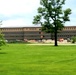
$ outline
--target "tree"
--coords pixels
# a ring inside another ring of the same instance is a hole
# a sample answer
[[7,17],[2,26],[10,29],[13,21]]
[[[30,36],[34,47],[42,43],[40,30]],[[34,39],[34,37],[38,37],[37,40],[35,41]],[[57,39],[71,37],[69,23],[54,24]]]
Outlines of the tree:
[[2,33],[0,33],[0,46],[1,46],[5,45],[5,41],[4,37]]
[[63,29],[64,25],[65,22],[70,21],[69,16],[71,14],[71,10],[72,9],[68,8],[65,10],[62,9],[63,5],[65,4],[65,0],[40,0],[41,7],[38,8],[38,15],[34,16],[33,23],[34,24],[40,24],[42,26],[41,29],[43,31],[47,33],[54,33],[55,41],[55,46],[58,46],[57,41],[57,33]]
[[[0,29],[0,47],[6,44],[4,37],[4,36],[1,31]],[[2,21],[0,21],[0,26],[2,23]]]
[[76,41],[76,36],[74,36],[70,39],[72,39],[72,43],[75,43]]

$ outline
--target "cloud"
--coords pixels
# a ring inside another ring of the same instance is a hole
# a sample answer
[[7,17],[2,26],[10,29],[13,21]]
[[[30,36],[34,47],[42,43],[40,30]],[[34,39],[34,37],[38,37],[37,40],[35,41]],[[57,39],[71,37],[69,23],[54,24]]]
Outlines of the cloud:
[[7,20],[3,21],[1,27],[27,27],[32,26],[30,27],[35,26],[36,26],[36,27],[41,25],[36,25],[30,24],[33,22],[30,20],[25,19],[21,18],[17,18],[19,19]]
[[2,27],[6,27],[4,26],[9,27],[19,27],[17,26],[21,27],[26,26],[30,26],[31,24],[29,22],[29,25],[27,19],[19,18],[19,19],[7,20],[2,22],[3,26],[2,24]]
[[30,0],[32,1],[28,0],[0,0],[0,20],[3,20],[3,24],[2,22],[3,26],[2,24],[3,28],[5,25],[6,27],[11,26],[25,26],[32,25],[32,21],[34,14],[35,16],[36,11],[39,6],[39,0]]
[[[40,0],[0,0],[0,20],[3,20],[2,25],[3,23],[2,27],[9,27],[20,26],[18,27],[23,26],[33,26],[32,22],[33,20],[33,15],[34,17],[37,13],[37,9],[40,5],[39,1],[40,3]],[[76,13],[76,8],[75,10],[76,4],[75,5],[76,1],[74,0],[66,0],[66,2],[64,6],[65,10],[67,8],[71,8],[72,9],[72,13],[70,17],[70,19],[71,21],[66,23],[65,25],[76,25],[76,21],[75,23],[76,19],[75,21]]]
[[32,1],[28,0],[0,0],[0,14],[2,14],[6,16],[9,16],[15,14],[20,14],[27,13],[31,13],[37,8],[39,1],[40,0],[30,0]]
[[75,9],[76,5],[76,0],[66,0],[64,7],[64,9],[70,8],[72,11],[70,12],[72,12],[70,16],[70,21],[65,23],[66,27],[67,25],[70,26],[74,26],[72,25],[76,26],[76,18],[75,20],[76,16],[76,7]]

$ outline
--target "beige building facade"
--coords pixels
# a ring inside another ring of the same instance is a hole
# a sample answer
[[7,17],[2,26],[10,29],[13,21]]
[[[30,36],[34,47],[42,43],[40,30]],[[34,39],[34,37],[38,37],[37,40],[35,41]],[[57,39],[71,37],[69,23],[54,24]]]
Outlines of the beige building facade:
[[[54,39],[54,34],[52,33],[46,33],[42,32],[40,28],[42,27],[8,27],[6,28],[0,28],[1,32],[4,34],[4,38],[9,41],[12,41],[19,40],[23,41],[27,39],[28,40],[36,40],[47,39],[45,40],[50,39]],[[58,34],[58,39],[62,38],[65,39],[73,37],[71,36],[76,36],[76,26],[67,26],[59,33]]]

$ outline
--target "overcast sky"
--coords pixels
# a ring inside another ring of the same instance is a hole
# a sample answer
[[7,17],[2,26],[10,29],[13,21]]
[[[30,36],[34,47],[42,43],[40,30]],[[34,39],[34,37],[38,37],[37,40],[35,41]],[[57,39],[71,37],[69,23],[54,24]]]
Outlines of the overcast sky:
[[[39,7],[40,3],[39,4],[40,0],[0,0],[0,20],[2,20],[2,25],[0,26],[5,27],[13,27],[18,26],[18,27],[22,26],[20,27],[30,26],[34,26],[32,23],[33,19],[33,15],[34,17],[37,13],[37,8]],[[76,26],[76,18],[75,20],[76,16],[76,0],[66,0],[65,8],[71,8],[72,9],[72,13],[70,17],[70,19],[71,21],[66,23],[65,25],[68,26],[66,25],[74,26],[72,25]]]

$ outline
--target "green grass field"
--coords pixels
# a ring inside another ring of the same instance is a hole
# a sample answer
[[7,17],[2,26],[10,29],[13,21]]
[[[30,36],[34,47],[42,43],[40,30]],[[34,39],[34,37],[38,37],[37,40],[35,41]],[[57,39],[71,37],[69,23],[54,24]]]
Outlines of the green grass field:
[[10,44],[1,48],[3,49],[1,50],[0,51],[0,75],[76,75],[76,48],[75,44],[74,46],[60,46],[56,47],[52,46],[39,46],[22,44]]

